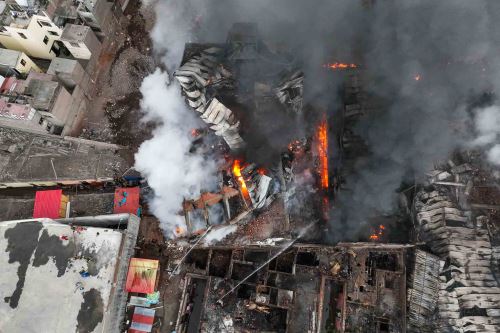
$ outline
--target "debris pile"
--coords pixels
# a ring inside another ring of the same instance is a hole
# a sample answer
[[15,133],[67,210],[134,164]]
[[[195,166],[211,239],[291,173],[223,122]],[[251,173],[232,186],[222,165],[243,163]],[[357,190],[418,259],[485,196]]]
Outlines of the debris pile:
[[301,71],[295,71],[284,79],[275,90],[276,95],[279,100],[288,110],[292,111],[297,114],[301,113],[303,106],[303,92],[304,76]]
[[232,111],[228,108],[215,97],[215,93],[217,89],[225,86],[232,86],[232,74],[219,63],[218,59],[223,51],[221,48],[211,47],[200,52],[199,55],[194,56],[182,65],[174,74],[180,85],[190,107],[200,113],[200,118],[209,125],[216,135],[221,136],[232,150],[235,150],[243,147],[244,143],[239,133],[240,122],[235,117]]
[[498,332],[500,328],[500,286],[494,273],[493,249],[487,226],[488,218],[470,207],[468,198],[473,187],[474,169],[468,164],[456,165],[452,162],[443,170],[434,170],[428,174],[430,186],[423,189],[416,194],[413,207],[415,212],[418,236],[441,260],[439,272],[439,288],[437,329],[441,331],[464,332]]

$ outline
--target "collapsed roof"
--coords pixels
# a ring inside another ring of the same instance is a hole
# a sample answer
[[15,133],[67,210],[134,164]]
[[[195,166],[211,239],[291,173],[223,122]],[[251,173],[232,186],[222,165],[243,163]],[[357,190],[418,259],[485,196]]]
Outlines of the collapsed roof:
[[[253,331],[286,332],[311,332],[333,330],[340,330],[372,333],[374,328],[383,333],[384,329],[392,332],[401,331],[405,323],[405,253],[409,247],[401,245],[346,243],[334,247],[298,244],[286,249],[286,242],[280,246],[214,247],[196,249],[189,255],[183,268],[186,280],[176,327],[177,331],[230,332]],[[246,277],[250,277],[232,292],[232,288]],[[257,267],[264,267],[252,274]]]
[[[424,242],[436,256],[424,255],[426,259],[417,264],[415,275],[427,270],[429,274],[421,282],[425,287],[419,291],[414,289],[409,291],[410,305],[410,311],[420,313],[413,319],[411,332],[451,331],[456,332],[498,332],[500,328],[500,285],[496,277],[499,247],[492,245],[488,229],[488,217],[471,208],[470,197],[473,186],[473,169],[470,164],[450,165],[445,169],[434,170],[428,174],[428,182],[433,186],[422,189],[416,194],[414,202],[415,221],[419,240]],[[428,321],[436,316],[438,321]]]
[[208,124],[215,134],[223,138],[232,151],[243,147],[244,143],[239,133],[239,128],[240,124],[230,109],[229,109],[215,97],[210,95],[210,89],[215,89],[216,86],[231,85],[232,75],[220,62],[220,58],[223,52],[222,48],[210,47],[201,51],[198,55],[194,56],[184,63],[179,69],[174,72],[174,75],[181,86],[187,102],[191,108],[200,113],[200,117],[204,122]]

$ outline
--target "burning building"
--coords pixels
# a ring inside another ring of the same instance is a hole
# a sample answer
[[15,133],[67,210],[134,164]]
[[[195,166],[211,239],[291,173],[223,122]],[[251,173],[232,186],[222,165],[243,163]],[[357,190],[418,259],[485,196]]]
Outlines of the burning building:
[[405,325],[406,274],[405,269],[406,257],[412,247],[401,245],[385,245],[365,243],[341,243],[334,247],[305,244],[295,244],[285,241],[283,245],[267,246],[226,247],[222,246],[202,247],[190,252],[182,269],[184,280],[183,289],[176,326],[176,332],[243,332],[248,331],[269,332],[403,332]]
[[[378,200],[363,200],[372,195],[392,199],[404,176],[397,175],[397,186],[388,185],[394,193],[376,187],[378,174],[374,172],[369,149],[356,129],[359,119],[368,115],[383,115],[389,102],[380,100],[363,90],[363,65],[352,62],[332,62],[321,65],[327,73],[339,74],[344,83],[339,93],[343,105],[336,109],[328,105],[316,105],[307,98],[307,74],[294,62],[271,51],[262,40],[254,24],[235,24],[229,33],[226,43],[187,43],[181,65],[174,73],[186,102],[210,130],[195,130],[194,150],[213,149],[223,161],[218,170],[218,190],[202,193],[199,198],[185,198],[182,209],[188,230],[177,227],[176,236],[191,236],[191,247],[180,247],[183,255],[173,258],[169,272],[181,283],[179,311],[172,321],[179,332],[456,332],[498,332],[497,255],[496,243],[487,211],[498,209],[498,204],[470,203],[475,188],[473,169],[467,162],[450,162],[448,166],[430,173],[428,181],[412,186],[413,191],[400,193],[401,204],[414,223],[398,224],[390,215],[388,224],[366,222],[367,215],[379,215]],[[340,243],[336,246],[302,244],[288,240],[307,227],[306,241],[325,245],[325,222],[333,220],[339,239],[354,238],[371,242]],[[336,221],[335,207],[341,195],[357,196],[344,208],[354,212]],[[403,241],[414,245],[385,244],[394,240],[393,225],[403,230]],[[357,229],[365,223],[365,235],[350,233],[348,228]],[[347,183],[363,168],[359,182]],[[423,76],[416,74],[410,84],[420,84]],[[225,239],[215,247],[210,241],[214,240]],[[323,85],[327,91],[330,87],[326,79]],[[302,121],[299,130],[293,123]]]
[[[484,200],[477,194],[489,187],[479,175],[481,171],[471,163],[456,164],[451,159],[448,164],[428,173],[428,185],[417,192],[413,202],[414,222],[416,226],[416,237],[419,242],[425,243],[429,253],[421,252],[416,261],[413,282],[414,288],[409,290],[410,311],[416,315],[410,321],[412,332],[497,332],[500,328],[498,307],[500,303],[500,286],[497,276],[499,270],[498,259],[499,252],[495,227],[498,218],[490,210],[497,210],[497,206],[474,202],[479,199]],[[496,189],[489,189],[490,193],[497,193]],[[437,319],[430,322],[431,317]],[[424,278],[422,272],[427,272]]]
[[[186,43],[181,66],[173,73],[189,106],[211,130],[194,130],[195,146],[209,145],[216,150],[215,154],[222,155],[225,162],[220,168],[219,192],[203,193],[199,199],[186,199],[183,208],[189,234],[221,222],[244,223],[256,218],[278,199],[281,213],[289,223],[305,226],[309,220],[324,221],[328,219],[329,202],[332,197],[335,177],[331,161],[331,151],[336,150],[337,140],[332,140],[331,112],[326,107],[304,102],[304,75],[294,62],[281,55],[271,52],[259,35],[256,24],[240,23],[233,25],[225,43]],[[347,70],[356,66],[346,66]],[[304,208],[296,211],[299,206]]]

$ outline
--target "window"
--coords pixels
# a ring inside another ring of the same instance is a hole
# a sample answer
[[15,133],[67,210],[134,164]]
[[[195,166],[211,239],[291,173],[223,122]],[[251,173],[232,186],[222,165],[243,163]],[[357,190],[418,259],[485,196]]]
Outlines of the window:
[[41,28],[43,26],[47,27],[51,27],[52,25],[48,22],[40,20],[37,21],[37,22]]
[[52,31],[48,31],[49,34],[55,36],[59,36],[57,32]]
[[49,38],[46,36],[44,36],[43,42],[46,44],[48,44]]
[[19,36],[24,39],[27,39],[26,35],[20,32],[18,32]]
[[61,55],[60,54],[61,49],[60,48],[59,43],[58,41],[54,41],[52,46],[51,48],[51,52],[52,52],[57,56]]
[[71,46],[76,47],[80,47],[79,43],[71,42],[69,42]]
[[26,61],[23,59],[22,58],[20,62],[22,66],[26,66]]

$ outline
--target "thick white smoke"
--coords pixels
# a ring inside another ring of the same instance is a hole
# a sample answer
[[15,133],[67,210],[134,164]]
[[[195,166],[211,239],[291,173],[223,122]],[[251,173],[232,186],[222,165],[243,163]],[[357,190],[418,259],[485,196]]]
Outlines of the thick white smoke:
[[500,166],[500,107],[494,105],[484,108],[475,110],[475,128],[478,134],[477,138],[473,141],[473,145],[483,147],[487,149],[487,157],[490,162],[496,165]]
[[143,99],[141,103],[142,109],[145,113],[144,120],[158,122],[158,127],[154,130],[152,139],[145,141],[140,147],[135,157],[136,162],[135,166],[147,179],[150,186],[154,191],[155,196],[149,203],[152,211],[159,219],[167,237],[171,237],[173,228],[177,225],[185,227],[183,218],[179,214],[184,198],[192,198],[198,196],[201,190],[211,188],[215,181],[216,164],[211,160],[205,159],[201,154],[190,153],[192,142],[190,135],[190,129],[199,125],[191,110],[187,109],[179,88],[175,82],[168,86],[168,74],[158,69],[152,74],[144,79],[141,88]]
[[[183,199],[198,197],[201,191],[211,189],[216,183],[216,164],[213,159],[198,153],[190,152],[192,145],[191,129],[199,127],[201,123],[194,113],[186,105],[177,82],[172,82],[169,86],[169,75],[164,71],[157,69],[154,73],[145,78],[140,89],[142,95],[141,108],[144,113],[144,122],[157,122],[157,127],[153,132],[153,137],[142,144],[135,156],[135,168],[145,176],[149,185],[154,191],[154,196],[149,203],[151,211],[158,217],[166,237],[170,238],[174,235],[173,231],[176,226],[186,227],[184,219],[180,214],[182,207]],[[176,0],[170,1],[160,1],[155,4],[145,4],[155,6],[156,22],[151,35],[155,52],[162,54],[161,59],[163,67],[172,72],[179,66],[182,56],[185,44],[190,41],[193,24],[192,16],[197,12],[185,2]]]

